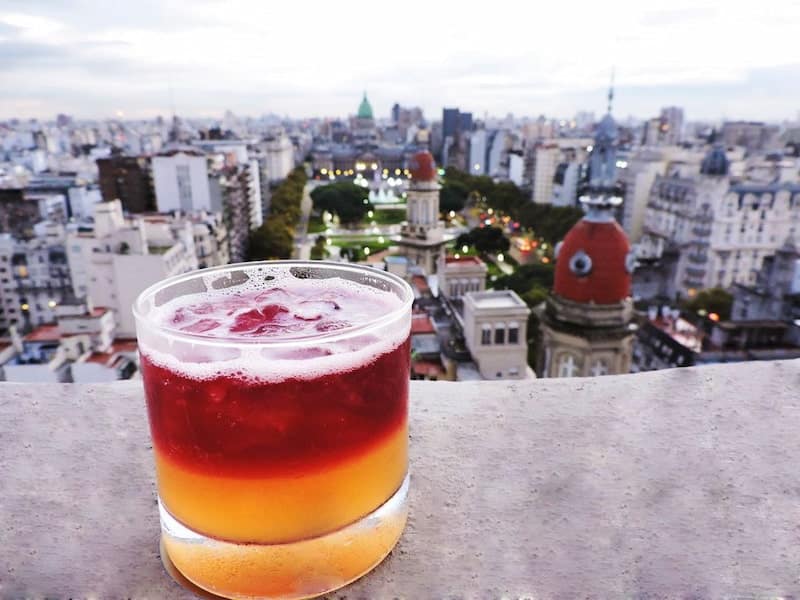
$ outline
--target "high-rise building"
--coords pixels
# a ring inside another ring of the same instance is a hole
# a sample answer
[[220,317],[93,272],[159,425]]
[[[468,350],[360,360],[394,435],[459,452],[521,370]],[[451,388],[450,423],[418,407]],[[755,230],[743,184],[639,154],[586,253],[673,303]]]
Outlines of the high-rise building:
[[71,294],[71,282],[65,247],[66,238],[63,224],[40,222],[35,228],[35,236],[25,239],[19,239],[8,233],[0,235],[0,328],[6,329],[13,324],[23,331],[29,331],[34,327],[55,321],[55,307]]
[[484,128],[479,128],[469,134],[469,173],[472,175],[483,175],[487,174],[488,168],[487,133]]
[[679,107],[672,106],[661,108],[660,122],[661,142],[667,145],[677,145],[683,140],[684,113],[683,109]]
[[188,223],[176,236],[148,238],[147,222],[139,217],[125,218],[119,200],[96,204],[92,229],[80,227],[67,233],[67,258],[72,278],[73,293],[79,298],[90,298],[95,306],[106,307],[114,310],[118,334],[122,337],[135,337],[135,326],[131,308],[136,297],[148,286],[167,277],[194,270],[198,267],[192,227]]
[[532,201],[538,204],[547,204],[551,203],[553,195],[553,183],[556,172],[561,156],[561,150],[557,144],[554,143],[538,144],[534,151],[533,181],[532,192]]
[[42,215],[42,207],[40,202],[25,197],[24,190],[11,188],[5,189],[0,188],[0,233],[9,233],[16,237],[26,238],[34,236],[34,225],[47,217]]
[[270,182],[279,182],[286,178],[295,165],[294,154],[294,148],[289,138],[283,129],[275,129],[264,140],[262,147],[266,157],[266,173]]
[[110,157],[97,159],[98,179],[101,193],[104,201],[120,200],[124,211],[131,213],[139,213],[155,210],[155,198],[149,161],[146,157],[115,155]]

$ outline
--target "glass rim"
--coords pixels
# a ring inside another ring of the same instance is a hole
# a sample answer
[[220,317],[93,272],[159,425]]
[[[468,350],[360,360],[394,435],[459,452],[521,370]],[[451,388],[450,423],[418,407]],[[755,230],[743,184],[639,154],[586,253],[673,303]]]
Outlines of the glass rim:
[[[253,345],[264,347],[281,347],[333,342],[366,333],[389,324],[410,312],[414,297],[413,290],[407,281],[394,274],[363,265],[316,260],[270,260],[235,263],[195,270],[166,278],[149,286],[138,295],[132,305],[132,312],[138,329],[140,323],[154,331],[182,341],[211,346]],[[206,275],[238,269],[259,267],[260,266],[298,266],[341,270],[372,275],[396,284],[403,293],[400,306],[385,314],[363,323],[345,328],[303,337],[274,340],[268,338],[247,338],[228,336],[206,336],[174,329],[154,322],[141,310],[143,304],[161,290],[171,285]]]

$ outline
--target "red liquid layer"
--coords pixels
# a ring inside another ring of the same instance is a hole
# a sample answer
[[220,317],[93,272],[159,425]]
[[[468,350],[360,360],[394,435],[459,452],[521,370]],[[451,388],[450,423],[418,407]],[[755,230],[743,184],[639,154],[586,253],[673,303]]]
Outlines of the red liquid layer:
[[308,380],[294,379],[278,382],[254,383],[228,376],[200,382],[152,363],[145,354],[140,357],[153,439],[159,452],[182,468],[211,474],[244,477],[301,474],[306,471],[324,468],[364,452],[404,425],[406,420],[410,358],[408,338],[402,345],[367,364],[346,372],[335,373]]

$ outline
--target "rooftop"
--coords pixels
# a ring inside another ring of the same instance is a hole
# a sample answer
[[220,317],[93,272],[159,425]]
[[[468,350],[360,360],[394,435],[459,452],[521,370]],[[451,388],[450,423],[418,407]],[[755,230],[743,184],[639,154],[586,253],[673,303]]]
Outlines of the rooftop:
[[485,263],[479,258],[475,256],[464,256],[457,258],[453,256],[449,256],[445,259],[447,267],[462,265],[484,265]]
[[58,341],[62,337],[58,325],[43,325],[38,327],[28,334],[24,336],[24,340],[29,342]]
[[466,297],[470,299],[477,309],[483,309],[527,308],[525,304],[514,292],[507,290],[494,290],[496,291],[478,292],[474,292],[468,293]]
[[[553,597],[643,598],[686,597],[776,597],[796,594],[800,546],[797,541],[800,482],[795,458],[800,454],[800,398],[800,360],[697,367],[600,378],[454,383],[411,382],[410,429],[410,520],[398,546],[378,568],[332,598]],[[5,384],[0,387],[0,422],[3,426],[0,472],[3,490],[2,596],[7,597],[145,597],[172,600],[194,598],[165,574],[159,555],[159,527],[151,446],[140,381],[101,384]]]

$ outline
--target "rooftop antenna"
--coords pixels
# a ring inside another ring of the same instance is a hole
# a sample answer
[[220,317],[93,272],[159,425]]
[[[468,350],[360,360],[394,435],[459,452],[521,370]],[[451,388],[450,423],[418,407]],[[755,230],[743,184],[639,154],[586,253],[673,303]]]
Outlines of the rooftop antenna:
[[610,114],[612,110],[612,105],[614,93],[614,87],[615,69],[616,68],[612,67],[610,85],[608,95],[608,113]]

